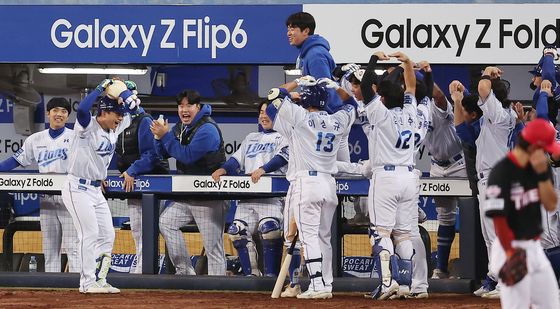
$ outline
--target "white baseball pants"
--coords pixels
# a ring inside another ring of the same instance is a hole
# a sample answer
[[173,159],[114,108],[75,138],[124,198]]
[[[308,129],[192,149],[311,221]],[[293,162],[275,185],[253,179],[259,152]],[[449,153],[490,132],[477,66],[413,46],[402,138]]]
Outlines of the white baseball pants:
[[74,225],[77,231],[79,240],[79,246],[78,251],[81,258],[80,285],[80,290],[87,290],[89,286],[95,283],[96,259],[100,254],[111,254],[115,237],[115,233],[112,222],[112,217],[106,200],[101,191],[101,187],[96,187],[86,184],[79,184],[79,178],[68,174],[67,179],[63,185],[62,190],[62,196],[64,203],[73,219]]
[[62,196],[58,195],[43,195],[41,198],[40,213],[40,220],[42,236],[42,243],[45,260],[45,272],[61,272],[61,253],[66,252],[68,259],[69,272],[80,272],[80,259],[78,255],[78,248],[79,242],[78,235],[70,214],[64,205]]

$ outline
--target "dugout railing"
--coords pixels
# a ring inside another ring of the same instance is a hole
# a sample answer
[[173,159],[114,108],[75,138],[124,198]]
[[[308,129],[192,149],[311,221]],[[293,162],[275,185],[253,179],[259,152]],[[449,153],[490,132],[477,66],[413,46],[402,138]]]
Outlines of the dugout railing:
[[[159,203],[163,199],[241,199],[268,196],[282,196],[286,194],[289,183],[282,177],[263,177],[258,184],[252,184],[249,177],[223,177],[221,186],[212,186],[213,180],[208,176],[164,175],[166,176],[143,176],[136,178],[134,193],[125,193],[122,189],[122,179],[117,176],[109,176],[106,191],[108,197],[128,198],[126,197],[142,198],[143,218],[143,274],[158,274]],[[477,243],[476,228],[478,220],[476,204],[472,198],[461,198],[460,203],[460,278],[477,279],[484,273],[485,264],[480,266],[481,244]],[[65,175],[25,174],[0,174],[0,191],[17,192],[28,192],[60,194],[60,188],[65,179]],[[472,193],[466,179],[454,178],[421,178],[421,196],[449,196],[470,197]],[[337,218],[332,227],[334,256],[333,267],[336,275],[341,276],[342,244],[343,233],[363,232],[345,226],[342,222],[342,211],[337,211]],[[337,194],[351,196],[366,196],[368,192],[369,182],[366,178],[337,178]],[[34,231],[37,227],[36,223],[29,225],[17,223],[4,233],[3,252],[8,254],[13,252],[10,239],[16,231],[32,228]]]

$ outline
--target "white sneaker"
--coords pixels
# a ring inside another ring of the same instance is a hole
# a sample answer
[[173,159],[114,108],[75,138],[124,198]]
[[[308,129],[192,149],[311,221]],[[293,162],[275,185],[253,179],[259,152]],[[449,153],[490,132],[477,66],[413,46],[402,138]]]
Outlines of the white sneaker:
[[449,273],[436,268],[435,270],[434,268],[433,274],[431,278],[432,279],[448,279],[449,277]]
[[321,289],[323,290],[316,291],[311,288],[308,289],[308,290],[298,295],[297,296],[298,299],[331,299],[332,297],[332,293],[326,289]]
[[302,293],[301,290],[301,288],[299,284],[297,284],[293,286],[290,284],[288,284],[285,288],[285,289],[280,295],[280,297],[285,298],[292,298],[296,297]]
[[488,278],[487,278],[483,280],[482,285],[479,289],[473,292],[474,295],[480,297],[483,295],[492,291],[495,290],[496,286],[496,283],[492,281]]
[[429,296],[428,292],[411,292],[410,294],[406,296],[406,298],[413,299],[424,299],[429,298]]
[[107,294],[111,293],[108,288],[105,287],[100,285],[98,282],[95,282],[95,283],[89,286],[88,288],[84,289],[80,288],[80,293],[89,294]]
[[405,299],[409,294],[410,296],[410,290],[409,286],[405,285],[401,285],[398,290],[397,293],[389,297],[389,299]]
[[480,297],[484,298],[493,299],[499,299],[500,297],[500,291],[497,289],[495,289],[487,293],[481,295],[483,296]]
[[117,288],[112,286],[112,285],[105,281],[104,283],[98,281],[99,285],[103,286],[102,287],[107,289],[109,294],[110,293],[113,294],[120,293],[120,289]]
[[391,285],[385,290],[383,291],[382,289],[381,293],[378,298],[379,300],[383,300],[390,299],[390,297],[398,293],[400,287],[398,283],[396,281],[392,281]]

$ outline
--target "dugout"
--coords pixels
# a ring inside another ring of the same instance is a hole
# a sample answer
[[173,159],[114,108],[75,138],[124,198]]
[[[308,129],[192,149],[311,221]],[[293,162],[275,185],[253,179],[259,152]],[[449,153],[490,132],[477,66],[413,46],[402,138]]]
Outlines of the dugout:
[[[285,75],[283,67],[294,63],[297,53],[285,40],[284,19],[292,12],[307,10],[315,16],[318,24],[317,32],[330,40],[334,57],[338,63],[367,62],[372,49],[402,49],[413,58],[425,58],[435,64],[436,82],[444,84],[455,78],[472,82],[484,64],[507,64],[505,78],[512,80],[512,92],[527,87],[529,76],[526,72],[536,60],[543,44],[559,41],[548,37],[558,33],[551,20],[557,20],[545,14],[529,27],[523,5],[495,6],[497,12],[508,10],[503,17],[496,15],[480,21],[465,15],[464,19],[452,19],[455,26],[451,26],[450,16],[446,16],[438,27],[423,20],[424,12],[429,9],[431,14],[446,15],[444,5],[400,5],[366,4],[346,7],[334,5],[215,6],[118,6],[114,7],[90,6],[87,11],[77,6],[1,6],[7,18],[0,22],[8,45],[2,49],[0,75],[6,84],[0,91],[5,96],[1,106],[6,112],[0,114],[8,134],[0,143],[2,154],[8,156],[24,138],[21,133],[27,134],[44,127],[43,103],[51,96],[65,96],[78,103],[85,88],[94,87],[105,75],[84,74],[70,75],[46,75],[38,71],[56,67],[124,67],[149,71],[141,78],[128,77],[139,82],[139,89],[147,89],[142,99],[149,112],[163,114],[172,119],[176,107],[171,97],[186,83],[202,87],[210,94],[204,98],[218,111],[216,120],[228,128],[223,131],[231,132],[231,154],[240,144],[240,136],[254,130],[256,112],[251,110],[256,100],[265,95],[268,89],[293,77]],[[351,143],[354,160],[367,153],[367,143],[363,136],[355,136]],[[348,35],[332,25],[332,20],[346,20],[352,35]],[[348,235],[359,232],[361,227],[349,227],[341,221],[338,229]],[[130,23],[120,21],[118,11],[141,17]],[[476,278],[478,263],[466,258],[464,263],[470,263],[471,274],[466,278]],[[461,226],[471,226],[476,220],[462,222],[470,217],[466,211],[461,211]],[[459,7],[470,12],[480,11],[481,5]],[[520,92],[511,97],[528,101],[531,97]],[[454,30],[465,35],[454,42],[452,34]],[[351,214],[341,212],[339,218],[350,218]],[[400,16],[403,9],[412,14],[408,16]],[[109,35],[116,28],[119,38]],[[38,29],[33,32],[23,32],[28,28]],[[473,258],[478,255],[476,250],[471,250]],[[35,46],[43,47],[37,54]],[[483,36],[483,29],[487,24],[488,29]],[[468,235],[462,232],[461,241]],[[498,31],[497,40],[492,31]],[[153,30],[151,40],[147,35]],[[468,243],[476,243],[473,237]]]

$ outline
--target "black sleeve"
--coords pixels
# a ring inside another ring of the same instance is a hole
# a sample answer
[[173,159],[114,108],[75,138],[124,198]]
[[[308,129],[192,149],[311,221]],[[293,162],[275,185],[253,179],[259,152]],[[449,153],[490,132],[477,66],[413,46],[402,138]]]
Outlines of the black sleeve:
[[372,88],[372,84],[377,83],[377,76],[375,72],[376,65],[378,60],[378,56],[372,55],[367,66],[361,81],[360,86],[363,98],[363,104],[367,104],[374,98],[375,94]]
[[486,216],[490,217],[497,216],[506,216],[507,212],[507,206],[506,201],[510,201],[510,189],[511,185],[508,172],[503,168],[503,164],[497,164],[492,170],[489,176],[485,193],[486,199],[484,203],[484,208],[483,210]]
[[433,97],[433,93],[434,85],[433,76],[432,72],[424,72],[424,80],[423,80],[426,86],[427,90],[427,95],[431,100]]

